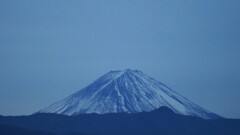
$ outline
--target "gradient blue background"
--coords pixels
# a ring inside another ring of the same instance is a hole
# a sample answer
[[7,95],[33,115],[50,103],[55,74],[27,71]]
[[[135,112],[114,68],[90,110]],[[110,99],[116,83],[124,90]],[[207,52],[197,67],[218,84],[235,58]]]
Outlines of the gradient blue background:
[[102,75],[111,70],[116,70],[128,68],[140,70],[152,77],[164,83],[182,95],[206,109],[229,118],[240,118],[240,11],[240,0],[132,0],[81,0],[77,1],[61,0],[0,0],[0,115],[25,115],[33,113],[61,99],[86,86]]

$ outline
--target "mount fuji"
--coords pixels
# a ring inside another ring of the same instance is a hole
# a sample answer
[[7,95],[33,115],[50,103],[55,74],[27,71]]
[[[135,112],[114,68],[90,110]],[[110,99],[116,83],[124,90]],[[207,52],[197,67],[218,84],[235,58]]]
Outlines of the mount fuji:
[[186,98],[182,96],[164,84],[148,76],[141,71],[137,70],[125,69],[127,70],[112,71],[104,75],[86,87],[80,90],[64,99],[53,104],[39,111],[38,113],[53,113],[60,114],[69,115],[73,116],[81,114],[97,113],[99,114],[114,113],[128,113],[149,112],[157,109],[161,107],[166,107],[170,109],[177,114],[200,117],[206,119],[221,118],[217,115],[202,108],[196,104],[190,101]]

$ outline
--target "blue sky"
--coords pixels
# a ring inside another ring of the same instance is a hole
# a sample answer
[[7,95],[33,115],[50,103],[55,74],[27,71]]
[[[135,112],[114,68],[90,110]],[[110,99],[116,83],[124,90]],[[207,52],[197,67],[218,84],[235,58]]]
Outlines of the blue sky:
[[186,0],[182,1],[176,0],[123,0],[119,1],[113,0],[81,0],[77,1],[47,0],[36,1],[28,0],[0,0],[0,109],[0,115],[24,115],[33,113],[66,96],[86,86],[102,75],[109,71],[129,68],[140,70],[152,77],[164,83],[182,95],[206,109],[229,118],[240,118],[240,52],[240,0]]

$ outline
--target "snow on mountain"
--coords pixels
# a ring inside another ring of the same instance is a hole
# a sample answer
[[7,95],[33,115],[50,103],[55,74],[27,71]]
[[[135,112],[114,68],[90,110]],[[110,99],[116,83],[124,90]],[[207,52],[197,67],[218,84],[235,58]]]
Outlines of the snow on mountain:
[[169,108],[176,113],[185,115],[196,116],[203,118],[215,118],[219,116],[204,109],[185,98],[174,91],[162,83],[157,81],[154,79],[137,70],[126,69],[121,71],[112,71],[104,75],[88,86],[81,90],[80,90],[66,98],[53,104],[46,108],[39,111],[41,113],[53,113],[69,115],[76,115],[86,113],[96,113],[100,114],[111,113],[118,113],[122,112],[131,113],[143,112],[144,111],[148,112],[156,109],[160,107],[164,106]]

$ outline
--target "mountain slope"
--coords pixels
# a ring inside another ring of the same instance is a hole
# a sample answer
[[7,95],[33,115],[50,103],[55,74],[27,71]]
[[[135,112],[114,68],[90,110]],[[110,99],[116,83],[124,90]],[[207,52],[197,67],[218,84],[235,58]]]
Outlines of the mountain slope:
[[215,118],[220,117],[208,111],[193,103],[177,93],[162,83],[146,75],[140,71],[127,69],[128,70],[116,71],[112,71],[108,73],[101,77],[91,84],[84,89],[80,90],[66,98],[38,112],[43,113],[53,113],[69,115],[76,115],[84,113],[96,113],[100,114],[111,113],[117,113],[124,112],[129,113],[144,112],[148,112],[156,109],[160,107],[164,106],[169,108],[176,113],[185,115],[196,116],[203,118]]

